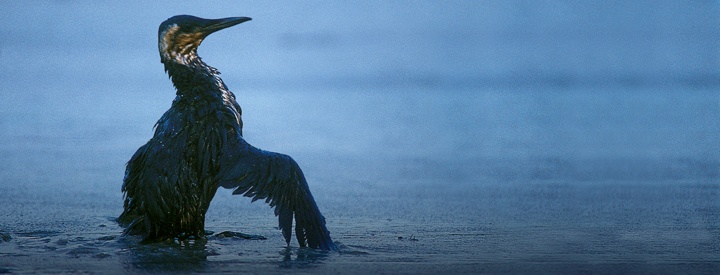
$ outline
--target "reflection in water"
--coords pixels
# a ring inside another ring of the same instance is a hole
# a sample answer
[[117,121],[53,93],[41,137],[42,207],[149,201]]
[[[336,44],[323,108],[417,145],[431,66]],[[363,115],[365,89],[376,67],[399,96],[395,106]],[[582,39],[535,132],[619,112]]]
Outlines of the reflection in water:
[[125,237],[119,241],[122,248],[119,255],[127,258],[123,262],[125,270],[134,272],[140,270],[148,272],[167,271],[200,271],[205,270],[208,256],[217,255],[218,253],[212,249],[208,248],[206,239],[175,241],[147,244],[139,244],[138,240],[130,237]]
[[279,267],[284,268],[308,268],[317,266],[323,263],[327,258],[330,252],[324,251],[308,248],[297,248],[287,247],[282,250],[278,253],[283,256],[283,260]]
[[[115,254],[119,256],[125,271],[130,273],[145,272],[207,272],[240,270],[249,266],[276,266],[283,269],[301,269],[318,267],[324,263],[332,252],[328,252],[309,248],[286,247],[279,251],[279,257],[257,257],[247,246],[212,237],[208,239],[177,241],[147,244],[140,244],[138,238],[131,236],[126,236],[117,240],[119,251]],[[236,248],[242,248],[240,253],[236,252]],[[238,259],[234,255],[240,255]]]

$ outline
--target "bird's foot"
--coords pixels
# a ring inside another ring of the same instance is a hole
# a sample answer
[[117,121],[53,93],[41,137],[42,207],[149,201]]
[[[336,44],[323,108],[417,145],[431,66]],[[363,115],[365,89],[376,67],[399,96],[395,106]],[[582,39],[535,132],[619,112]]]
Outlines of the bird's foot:
[[236,238],[254,240],[264,240],[267,238],[266,237],[259,235],[254,235],[242,233],[240,232],[224,231],[220,233],[219,233],[213,236],[220,238]]

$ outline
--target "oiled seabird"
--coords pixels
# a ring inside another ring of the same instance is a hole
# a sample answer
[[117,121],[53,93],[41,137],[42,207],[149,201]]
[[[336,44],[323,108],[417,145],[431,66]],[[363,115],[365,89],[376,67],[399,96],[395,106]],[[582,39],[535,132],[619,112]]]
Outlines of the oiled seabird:
[[219,187],[234,189],[233,194],[242,194],[255,200],[264,199],[274,210],[279,219],[279,226],[288,245],[291,239],[292,221],[295,220],[295,236],[300,246],[330,250],[336,249],[303,174],[297,163],[287,155],[261,150],[247,143],[242,135],[241,108],[220,77],[217,70],[203,62],[197,54],[197,50],[203,39],[213,32],[251,20],[247,17],[235,17],[211,20],[181,14],[164,21],[159,28],[159,50],[162,62],[177,91],[177,95],[170,108],[156,123],[154,136],[134,154],[127,164],[122,190],[125,194],[124,210],[117,221],[124,227],[126,234],[143,236],[144,243],[179,238],[204,238],[205,215],[211,201]]

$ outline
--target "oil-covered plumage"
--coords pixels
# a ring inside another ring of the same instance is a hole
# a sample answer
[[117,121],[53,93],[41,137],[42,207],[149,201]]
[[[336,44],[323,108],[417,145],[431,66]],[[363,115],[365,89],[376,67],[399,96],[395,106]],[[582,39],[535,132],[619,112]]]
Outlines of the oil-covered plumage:
[[241,108],[220,78],[217,70],[205,64],[197,54],[197,48],[206,36],[216,31],[250,20],[245,17],[239,17],[211,20],[184,15],[173,17],[162,23],[159,30],[159,45],[161,60],[177,91],[177,95],[170,108],[156,124],[154,136],[133,155],[127,166],[122,190],[125,194],[124,211],[117,220],[129,235],[143,235],[145,243],[175,238],[204,237],[205,214],[218,188],[234,189],[233,194],[243,194],[253,200],[263,199],[273,207],[286,242],[290,243],[293,218],[295,222],[295,234],[299,245],[328,250],[336,248],[325,225],[325,220],[317,207],[304,176],[297,163],[289,156],[257,149],[246,142],[242,136]]

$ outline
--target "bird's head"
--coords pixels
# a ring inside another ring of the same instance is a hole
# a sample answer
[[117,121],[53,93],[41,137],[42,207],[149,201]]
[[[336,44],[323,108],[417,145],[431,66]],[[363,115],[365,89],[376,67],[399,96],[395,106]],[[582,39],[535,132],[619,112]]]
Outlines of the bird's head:
[[205,37],[214,32],[229,27],[251,20],[251,18],[245,17],[234,17],[218,19],[205,19],[188,15],[179,15],[170,18],[163,22],[159,28],[159,49],[162,63],[173,62],[182,64],[186,64],[191,59],[197,57],[197,49]]

